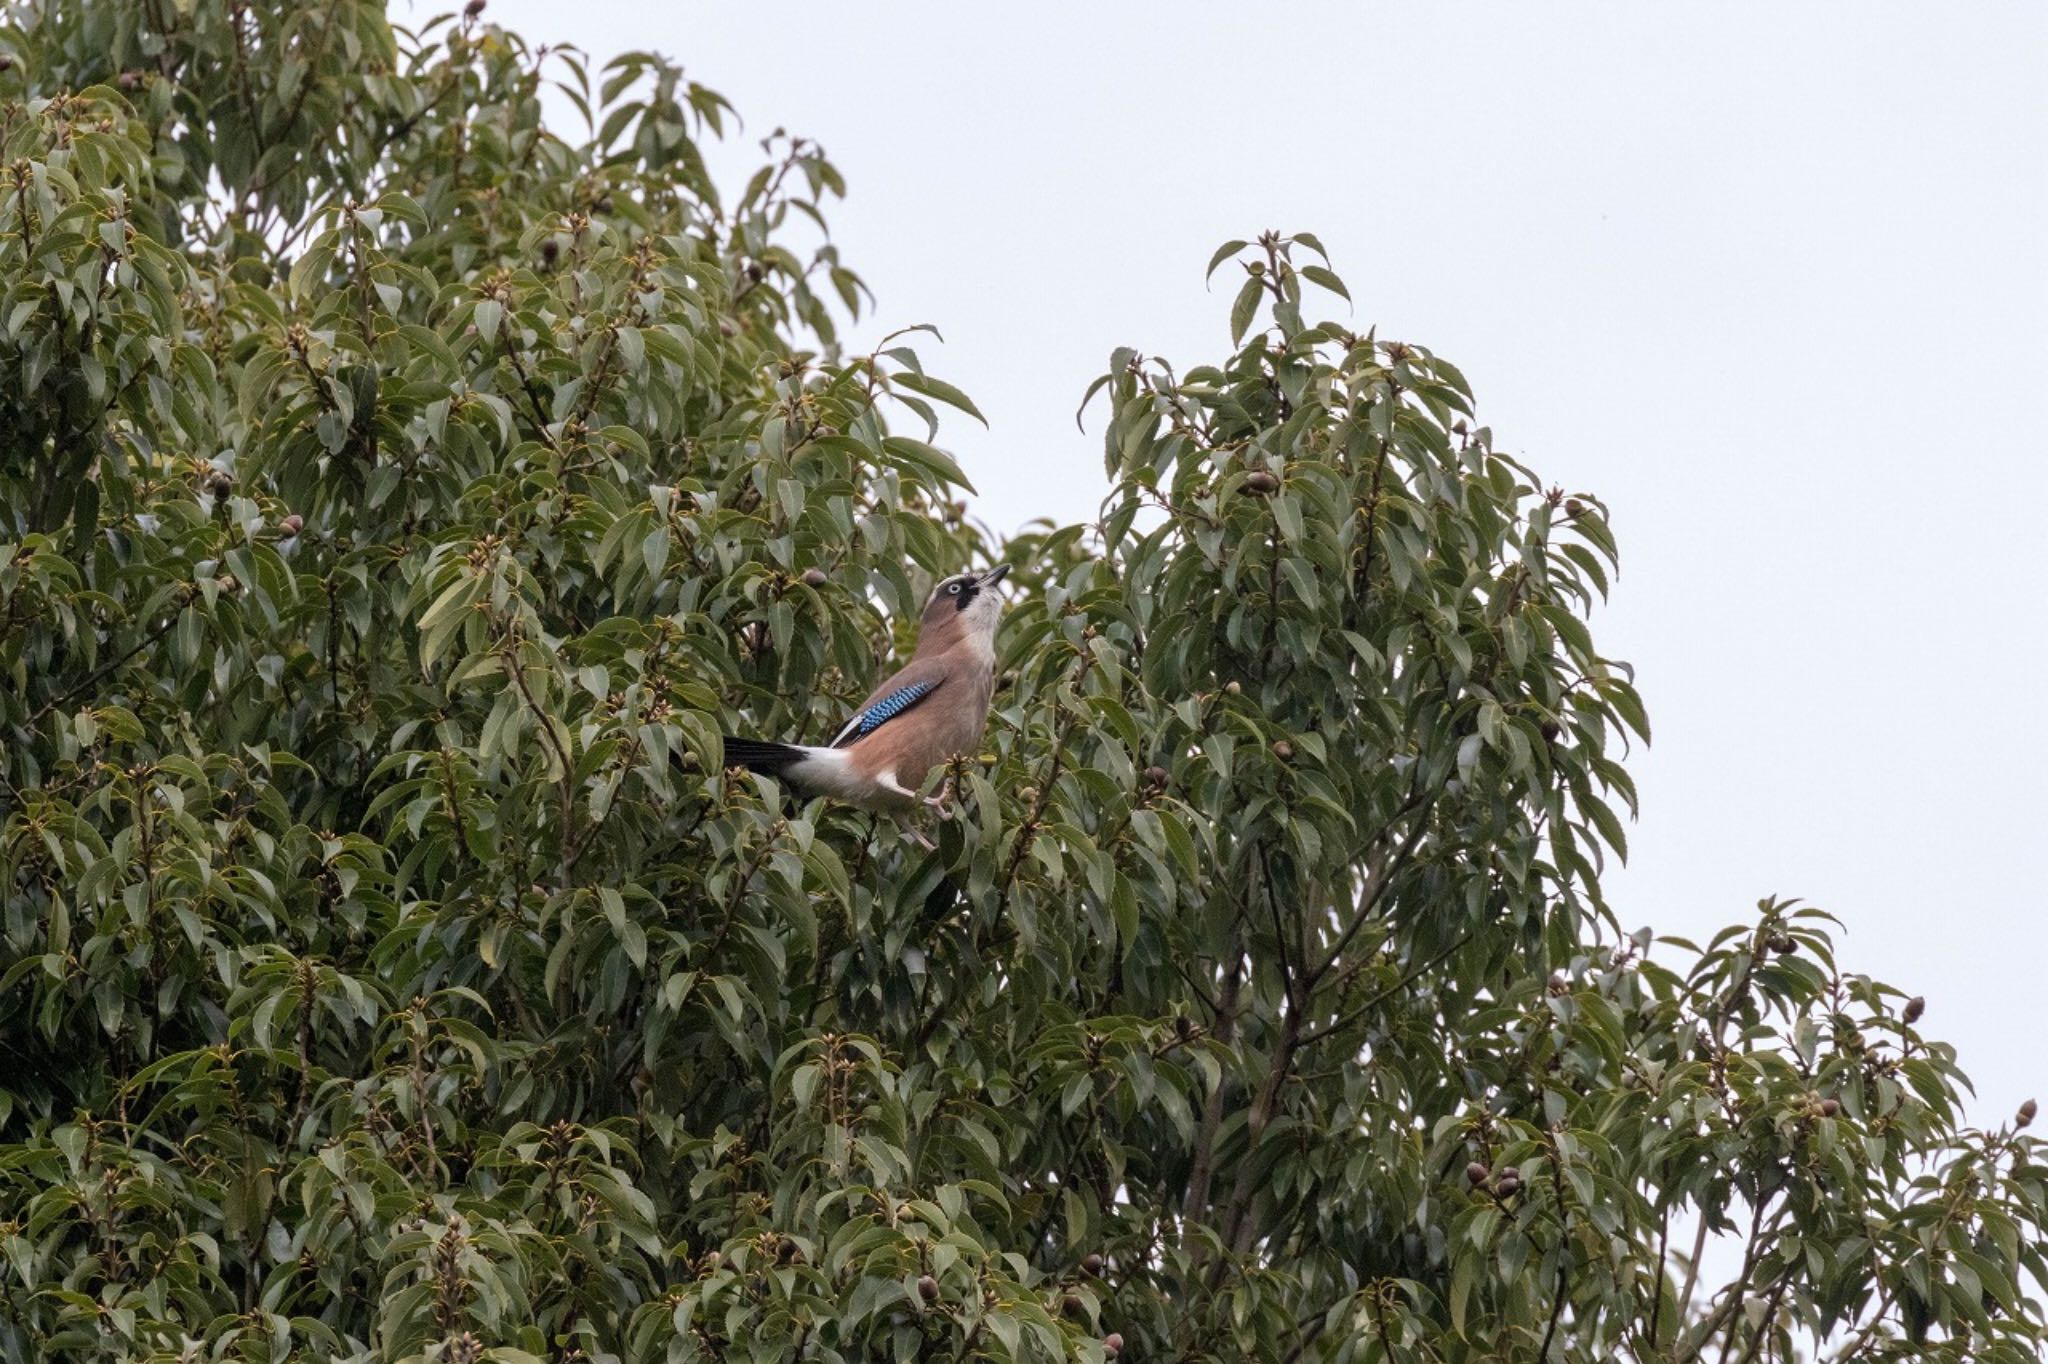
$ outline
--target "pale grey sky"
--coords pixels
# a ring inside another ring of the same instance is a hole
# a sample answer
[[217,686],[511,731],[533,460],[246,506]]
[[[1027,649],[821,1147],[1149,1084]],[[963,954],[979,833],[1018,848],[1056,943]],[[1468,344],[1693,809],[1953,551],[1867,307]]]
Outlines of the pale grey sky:
[[748,127],[718,161],[737,169],[777,124],[819,139],[850,182],[833,235],[881,304],[856,341],[911,322],[937,322],[949,344],[920,347],[930,368],[973,394],[994,428],[948,425],[991,525],[1091,518],[1104,489],[1098,439],[1071,422],[1081,390],[1120,343],[1188,365],[1224,354],[1229,283],[1205,294],[1201,270],[1216,243],[1268,227],[1318,232],[1353,291],[1358,322],[1431,346],[1463,367],[1498,438],[1552,481],[1608,499],[1624,562],[1614,602],[1594,623],[1606,651],[1637,663],[1658,741],[1630,764],[1645,798],[1629,868],[1609,883],[1623,920],[1694,935],[1743,917],[1763,894],[1802,895],[1846,920],[1845,963],[1928,996],[1924,1028],[1958,1043],[1991,1122],[2048,1084],[2034,1039],[2048,964],[2048,796],[2047,615],[2038,599],[2048,493],[2043,378],[2048,375],[2048,8],[2037,4],[1333,5],[893,3],[879,6],[492,0],[490,18],[604,58],[633,47],[661,50],[736,103]]

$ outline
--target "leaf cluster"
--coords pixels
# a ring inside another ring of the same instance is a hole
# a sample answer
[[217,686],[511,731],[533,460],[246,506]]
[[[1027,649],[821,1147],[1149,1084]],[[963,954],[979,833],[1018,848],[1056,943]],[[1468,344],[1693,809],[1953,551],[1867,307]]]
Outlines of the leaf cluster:
[[[870,301],[819,227],[842,182],[817,144],[778,133],[737,195],[711,182],[700,147],[733,113],[666,59],[534,48],[469,8],[407,30],[373,4],[105,3],[0,10],[0,1253],[0,1357],[11,1359],[1106,1359],[1414,1361],[1794,1358],[2034,1359],[2041,1347],[2043,1168],[2025,1123],[1969,1128],[1954,1055],[1917,1032],[1921,1005],[1836,965],[1825,916],[1779,900],[1703,947],[1625,929],[1599,888],[1636,804],[1623,759],[1650,726],[1627,667],[1600,654],[1586,621],[1618,566],[1603,504],[1552,488],[1495,443],[1449,360],[1305,312],[1347,290],[1310,234],[1227,243],[1211,269],[1240,268],[1228,357],[1187,371],[1119,349],[1096,386],[1111,491],[1098,521],[995,538],[967,517],[940,418],[974,403],[923,365],[919,327],[857,353],[841,337]],[[893,657],[934,578],[997,556],[1018,564],[987,748],[947,765],[954,806],[927,852],[876,820],[723,767],[719,734],[829,735]],[[540,118],[549,81],[586,117],[576,138]]]

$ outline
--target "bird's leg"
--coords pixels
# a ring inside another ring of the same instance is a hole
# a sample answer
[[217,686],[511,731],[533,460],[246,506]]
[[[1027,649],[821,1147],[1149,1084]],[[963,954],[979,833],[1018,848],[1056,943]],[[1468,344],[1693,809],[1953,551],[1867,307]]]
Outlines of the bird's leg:
[[899,809],[894,812],[893,817],[901,833],[926,851],[936,851],[936,844],[913,822],[910,810]]
[[950,804],[954,785],[952,775],[947,775],[942,781],[940,788],[931,796],[925,798],[925,803],[933,807],[941,819],[949,820],[954,816]]

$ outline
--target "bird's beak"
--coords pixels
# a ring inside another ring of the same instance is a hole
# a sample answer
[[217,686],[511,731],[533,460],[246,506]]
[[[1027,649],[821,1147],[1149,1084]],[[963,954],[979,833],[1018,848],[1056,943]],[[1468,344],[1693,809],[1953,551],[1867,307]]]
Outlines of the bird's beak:
[[998,563],[978,580],[977,586],[985,588],[999,583],[1010,571],[1010,566],[1006,563]]

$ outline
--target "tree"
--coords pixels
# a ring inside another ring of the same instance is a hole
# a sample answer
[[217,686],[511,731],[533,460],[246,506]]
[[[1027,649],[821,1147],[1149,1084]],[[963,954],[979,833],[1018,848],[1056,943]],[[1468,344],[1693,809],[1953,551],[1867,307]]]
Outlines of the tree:
[[[1001,546],[965,515],[937,416],[972,401],[924,369],[913,327],[860,354],[838,338],[868,299],[830,245],[800,247],[841,181],[816,144],[778,134],[736,197],[711,183],[697,149],[731,111],[664,59],[535,49],[468,9],[408,32],[363,0],[301,6],[16,2],[0,28],[0,898],[0,1352],[8,1358],[1679,1360],[1785,1360],[1824,1337],[1829,1358],[2033,1360],[2042,1346],[2044,1171],[2023,1112],[1994,1131],[1965,1126],[1953,1053],[1918,1033],[1920,1002],[1836,966],[1824,914],[1776,899],[1703,947],[1629,930],[1598,884],[1634,803],[1622,756],[1650,730],[1627,669],[1598,653],[1585,621],[1617,563],[1601,502],[1561,494],[1496,446],[1450,361],[1305,312],[1345,287],[1306,232],[1226,244],[1211,267],[1241,273],[1227,359],[1183,371],[1120,349],[1092,393],[1114,488],[1095,526],[1037,526]],[[932,577],[999,554],[1020,566],[988,749],[952,764],[957,806],[929,855],[880,822],[721,767],[718,732],[829,733],[885,661]],[[537,94],[553,79],[591,119],[587,136],[544,127]]]

